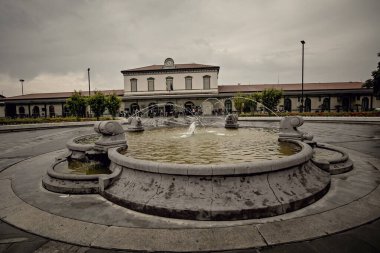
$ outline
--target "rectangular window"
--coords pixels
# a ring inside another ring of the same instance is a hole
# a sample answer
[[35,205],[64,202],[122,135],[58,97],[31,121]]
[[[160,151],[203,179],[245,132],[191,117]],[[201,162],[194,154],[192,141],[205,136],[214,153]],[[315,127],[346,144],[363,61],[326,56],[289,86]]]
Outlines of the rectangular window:
[[137,79],[132,79],[130,80],[131,82],[131,92],[137,92]]
[[166,87],[167,91],[173,91],[173,78],[166,78]]
[[148,79],[148,91],[154,91],[154,79],[152,78],[150,79]]
[[192,78],[190,77],[186,77],[185,80],[185,89],[187,90],[191,90],[192,88]]
[[203,87],[205,90],[210,89],[210,76],[204,76],[203,79]]

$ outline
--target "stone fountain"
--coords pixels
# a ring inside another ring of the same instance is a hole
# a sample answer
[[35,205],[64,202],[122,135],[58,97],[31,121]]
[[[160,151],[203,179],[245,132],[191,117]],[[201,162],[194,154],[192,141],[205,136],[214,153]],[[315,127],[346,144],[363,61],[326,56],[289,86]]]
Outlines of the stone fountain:
[[225,128],[233,129],[237,129],[239,127],[238,120],[238,116],[235,114],[228,114],[225,119]]
[[[271,160],[252,161],[236,163],[198,164],[182,164],[140,159],[123,154],[129,152],[122,126],[116,122],[102,122],[95,125],[94,130],[101,135],[81,136],[69,141],[67,155],[59,157],[49,170],[42,182],[46,189],[57,192],[72,193],[99,193],[105,198],[117,204],[139,212],[172,218],[199,220],[237,220],[268,217],[282,214],[300,209],[318,200],[329,190],[331,178],[329,174],[346,172],[352,168],[352,163],[343,151],[328,147],[330,151],[337,152],[343,155],[338,159],[321,159],[315,156],[314,146],[320,149],[327,149],[322,145],[311,145],[313,137],[296,129],[304,123],[302,117],[285,117],[280,124],[279,142],[295,146],[299,151],[284,157]],[[111,174],[83,175],[75,175],[58,173],[55,168],[58,164],[73,159],[84,161],[99,160],[106,160]],[[226,121],[226,126],[237,126],[237,117],[230,115]],[[92,143],[80,142],[86,139],[97,139]]]
[[[48,169],[47,174],[42,180],[43,186],[47,189],[55,192],[77,194],[94,193],[98,193],[102,191],[112,183],[116,179],[120,176],[122,170],[113,166],[108,159],[108,153],[109,149],[118,147],[127,148],[127,143],[123,129],[120,123],[113,121],[104,121],[95,123],[93,130],[99,134],[86,135],[74,138],[67,142],[67,151],[63,156],[57,157],[55,163]],[[68,165],[73,162],[89,163],[94,162],[109,167],[110,174],[79,175],[57,172],[56,167],[63,163],[68,163]]]
[[141,119],[140,117],[136,116],[137,117],[132,117],[131,120],[129,128],[128,126],[128,131],[133,132],[140,132],[144,131],[144,128],[142,124]]

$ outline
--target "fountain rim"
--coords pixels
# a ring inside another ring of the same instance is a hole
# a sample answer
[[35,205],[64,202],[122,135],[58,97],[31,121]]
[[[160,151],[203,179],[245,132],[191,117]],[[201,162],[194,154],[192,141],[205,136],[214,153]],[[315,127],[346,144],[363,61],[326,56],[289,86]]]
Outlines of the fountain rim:
[[69,150],[85,152],[86,151],[88,151],[94,148],[95,144],[96,143],[86,144],[81,144],[76,142],[77,140],[82,139],[86,137],[89,137],[97,135],[101,136],[97,133],[91,133],[93,134],[88,134],[79,136],[72,138],[67,141],[66,146]]
[[297,153],[293,155],[272,160],[263,161],[245,162],[234,164],[202,164],[198,165],[192,164],[165,163],[133,158],[122,155],[119,151],[122,147],[117,147],[108,149],[108,156],[111,161],[117,165],[131,169],[152,173],[176,175],[197,176],[227,176],[236,175],[259,174],[277,171],[303,164],[308,161],[313,157],[313,149],[307,144],[298,140],[282,140],[280,141],[293,143],[301,147],[301,150]]

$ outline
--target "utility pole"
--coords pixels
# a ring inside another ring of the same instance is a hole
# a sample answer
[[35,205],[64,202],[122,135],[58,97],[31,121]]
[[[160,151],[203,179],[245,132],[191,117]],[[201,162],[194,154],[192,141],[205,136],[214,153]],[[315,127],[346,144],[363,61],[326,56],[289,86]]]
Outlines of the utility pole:
[[303,40],[301,40],[302,48],[302,86],[301,91],[302,89],[301,98],[301,105],[300,112],[303,112],[304,110],[304,47],[305,41]]
[[90,68],[87,69],[88,73],[88,96],[90,96]]
[[22,92],[22,96],[23,94],[23,84],[24,80],[22,79],[18,80],[21,82]]
[[[90,68],[87,69],[88,75],[88,95],[89,99],[91,94],[89,93],[91,92],[90,85]],[[89,106],[88,118],[89,116],[90,118],[91,112],[91,107]]]

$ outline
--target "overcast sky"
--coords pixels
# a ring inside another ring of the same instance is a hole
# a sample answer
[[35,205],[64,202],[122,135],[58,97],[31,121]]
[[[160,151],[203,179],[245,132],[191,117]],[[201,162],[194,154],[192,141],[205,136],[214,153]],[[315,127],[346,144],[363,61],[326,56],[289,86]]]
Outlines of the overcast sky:
[[132,1],[96,0],[0,0],[0,93],[9,96],[22,94],[19,79],[24,79],[24,94],[30,93],[87,90],[87,68],[91,67],[91,85],[96,89],[123,89],[123,78],[120,70],[162,63],[169,56],[177,63],[200,63],[220,66],[219,84],[238,84],[281,83],[301,82],[301,62],[302,48],[300,40],[305,40],[305,82],[365,81],[376,67],[380,50],[380,0],[264,0],[191,0],[136,0]]

